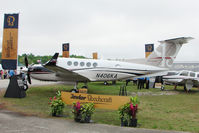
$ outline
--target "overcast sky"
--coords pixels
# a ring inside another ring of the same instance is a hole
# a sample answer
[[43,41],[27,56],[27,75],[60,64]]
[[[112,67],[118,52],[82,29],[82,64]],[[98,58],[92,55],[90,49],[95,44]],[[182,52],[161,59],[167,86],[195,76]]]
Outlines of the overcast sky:
[[19,47],[18,54],[28,53],[32,53],[36,55],[52,55],[56,52],[62,53],[62,43],[69,42],[70,44],[70,54],[82,55],[88,57],[92,57],[92,52],[98,52],[99,58],[108,59],[113,59],[117,58],[121,59],[126,58],[144,58],[144,44],[149,43],[154,43],[156,48],[159,44],[157,41],[179,37],[194,37],[195,39],[184,45],[178,55],[176,60],[181,61],[199,61],[199,0],[30,0],[0,0],[0,43],[2,43],[4,13],[20,13],[19,20]]

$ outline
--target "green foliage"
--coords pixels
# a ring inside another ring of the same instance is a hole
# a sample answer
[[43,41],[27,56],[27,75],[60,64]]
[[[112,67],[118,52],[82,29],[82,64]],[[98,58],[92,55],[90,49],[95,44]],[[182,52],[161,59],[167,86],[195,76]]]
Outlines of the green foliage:
[[73,108],[72,112],[74,115],[75,119],[80,119],[78,120],[83,121],[87,118],[91,117],[91,116],[94,112],[95,110],[94,103],[88,103],[80,104],[78,101],[77,103],[73,103]]
[[[25,65],[24,58],[25,60],[25,55],[27,55],[27,57],[30,65],[31,64],[38,64],[38,62],[36,61],[40,60],[42,64],[47,62],[48,61],[52,58],[52,55],[38,56],[40,55],[36,56],[34,54],[30,53],[31,54],[23,54],[18,56],[18,60],[20,63]],[[72,55],[69,57],[74,58],[87,58],[83,56]],[[0,55],[1,57],[1,52]]]
[[80,58],[85,59],[86,57],[78,55],[72,55],[74,54],[70,55],[70,58]]
[[[46,62],[52,58],[52,56],[36,56],[31,53],[32,54],[27,54],[27,58],[28,58],[29,64],[38,64],[38,62],[36,61],[40,60],[42,64]],[[25,56],[26,54],[23,54],[18,56],[18,60],[21,64],[25,64],[24,60],[25,58]]]
[[138,107],[138,102],[139,104],[138,97],[136,96],[134,97],[130,97],[130,103],[127,103],[122,106],[118,109],[119,113],[120,119],[123,119],[123,121],[128,121],[128,123],[131,119],[135,119],[136,117],[136,115]]
[[51,109],[51,113],[54,115],[60,115],[64,112],[63,111],[65,105],[61,98],[61,93],[59,90],[56,94],[56,96],[52,97],[54,98],[50,97],[50,104],[49,102]]
[[125,122],[125,120],[129,121],[131,117],[130,110],[130,103],[127,103],[125,104],[118,109],[119,113],[120,119],[123,119]]
[[90,116],[94,113],[95,109],[94,107],[94,103],[87,103],[83,104],[80,110],[81,110],[82,117],[84,118],[88,116]]
[[130,97],[130,100],[134,107],[135,106],[137,105],[135,104],[139,104],[139,101],[137,96],[133,97]]

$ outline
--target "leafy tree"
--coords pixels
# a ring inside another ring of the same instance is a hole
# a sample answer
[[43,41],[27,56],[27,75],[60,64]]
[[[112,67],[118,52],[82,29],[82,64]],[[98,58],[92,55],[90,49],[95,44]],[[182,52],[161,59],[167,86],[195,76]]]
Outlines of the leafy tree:
[[[23,60],[25,60],[25,56],[27,55],[28,60],[29,64],[38,64],[39,62],[37,61],[42,61],[39,63],[43,63],[41,64],[45,63],[51,59],[53,57],[51,55],[39,56],[40,55],[36,56],[35,55],[31,53],[29,54],[25,54],[19,55],[18,56],[18,62],[24,65],[25,65],[25,61]],[[74,58],[84,58],[85,60],[86,57],[79,55],[72,55],[69,57]],[[2,54],[0,51],[0,64],[1,62],[1,58]]]
[[70,55],[71,58],[84,58],[85,60],[86,57],[78,55]]
[[[42,56],[35,56],[34,54],[30,53],[31,54],[27,54],[27,56],[29,64],[38,64],[38,61],[42,61],[39,63],[43,63],[42,64],[47,62],[48,61],[53,57],[48,55]],[[23,54],[18,56],[18,60],[20,63],[25,65],[24,59],[25,59],[26,54]],[[83,56],[72,55],[69,57],[74,58],[87,58]]]
[[[35,64],[42,63],[42,64],[46,62],[52,58],[52,56],[36,56],[31,53],[29,55],[28,53],[27,56],[29,64]],[[19,55],[18,58],[19,62],[23,64],[25,64],[24,60],[26,55],[26,54],[21,54],[23,55]],[[38,62],[39,61],[41,62]]]

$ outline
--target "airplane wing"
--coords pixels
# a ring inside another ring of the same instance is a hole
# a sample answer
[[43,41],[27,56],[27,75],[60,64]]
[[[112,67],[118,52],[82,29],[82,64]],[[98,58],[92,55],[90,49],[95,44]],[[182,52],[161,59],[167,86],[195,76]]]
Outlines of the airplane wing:
[[138,78],[151,77],[162,76],[167,75],[168,71],[160,71],[162,72],[158,72],[156,73],[143,75],[134,77],[134,78]]
[[74,72],[58,66],[56,65],[57,61],[57,60],[59,53],[55,53],[55,55],[45,64],[43,66],[48,69],[56,73],[56,75],[60,80],[65,81],[80,81],[78,82],[90,81],[89,79],[81,75],[78,75],[80,74]]

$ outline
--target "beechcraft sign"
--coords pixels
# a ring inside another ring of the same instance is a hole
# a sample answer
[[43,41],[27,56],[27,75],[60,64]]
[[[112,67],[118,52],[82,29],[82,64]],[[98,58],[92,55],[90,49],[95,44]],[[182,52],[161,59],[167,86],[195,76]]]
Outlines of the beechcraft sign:
[[86,103],[94,103],[96,108],[109,109],[116,110],[121,106],[128,102],[130,102],[130,97],[124,96],[120,96],[104,95],[88,94],[78,93],[62,92],[61,91],[62,95],[62,99],[66,104],[71,105],[75,102]]

